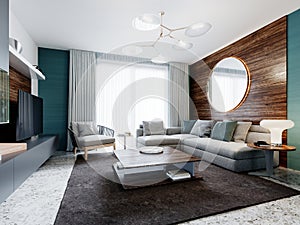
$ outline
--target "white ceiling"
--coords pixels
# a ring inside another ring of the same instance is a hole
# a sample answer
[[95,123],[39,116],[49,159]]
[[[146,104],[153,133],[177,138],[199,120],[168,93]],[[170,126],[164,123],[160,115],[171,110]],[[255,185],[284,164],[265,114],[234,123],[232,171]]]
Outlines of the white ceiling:
[[[173,61],[192,63],[239,39],[268,24],[300,8],[300,0],[291,0],[287,1],[279,0],[190,0],[183,1],[179,0],[70,0],[10,0],[11,9],[21,23],[38,46],[59,49],[79,49],[100,52],[106,52],[121,53],[123,47],[131,44],[152,41],[158,37],[159,30],[151,31],[138,31],[132,28],[132,18],[145,13],[155,14],[165,10],[164,24],[172,28],[186,26],[199,21],[209,22],[213,27],[207,34],[194,38],[186,38],[181,31],[173,35],[193,43],[194,47],[189,51],[179,51],[170,47],[170,42],[158,45],[159,51]],[[147,57],[152,57],[154,53],[146,49],[138,56]]]

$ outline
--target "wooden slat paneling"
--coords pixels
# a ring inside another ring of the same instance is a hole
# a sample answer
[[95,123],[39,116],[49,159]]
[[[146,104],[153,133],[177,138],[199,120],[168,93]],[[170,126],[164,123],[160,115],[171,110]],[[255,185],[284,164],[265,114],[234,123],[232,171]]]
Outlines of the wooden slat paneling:
[[20,89],[29,93],[31,93],[31,81],[29,78],[25,77],[13,68],[11,66],[9,69],[10,95],[10,104],[9,108],[10,112],[9,111],[10,117],[10,122],[7,124],[1,124],[0,127],[0,142],[15,142],[16,140],[16,126],[17,108],[18,90]]
[[18,90],[20,89],[26,92],[31,93],[31,80],[28,78],[24,76],[23,76],[17,71],[13,68],[11,66],[9,71],[10,83],[10,101],[13,102],[17,102],[18,96]]
[[[243,121],[253,121],[254,124],[258,124],[262,119],[287,119],[287,108],[286,83],[287,79],[286,70],[286,30],[287,19],[284,17],[276,21],[207,57],[202,60],[195,63],[190,66],[190,96],[195,105],[195,109],[191,108],[191,118],[210,119],[220,120],[229,119]],[[250,71],[251,79],[251,85],[249,94],[244,102],[239,108],[232,112],[223,113],[217,112],[210,107],[205,92],[207,83],[211,71],[215,64],[222,59],[230,56],[234,56],[242,59],[247,65]],[[281,165],[286,165],[286,161],[281,161]],[[283,155],[281,158],[284,159]]]

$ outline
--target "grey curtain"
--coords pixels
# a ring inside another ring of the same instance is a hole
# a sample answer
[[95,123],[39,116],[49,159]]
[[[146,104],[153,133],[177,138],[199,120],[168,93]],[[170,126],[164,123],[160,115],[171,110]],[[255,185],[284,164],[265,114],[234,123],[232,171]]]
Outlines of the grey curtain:
[[[95,121],[96,117],[95,103],[96,93],[95,87],[96,53],[92,52],[77,50],[70,50],[70,61],[69,84],[69,93],[68,116],[68,127],[71,121]],[[71,142],[68,136],[68,150],[71,150]]]
[[169,87],[168,91],[169,95],[169,122],[170,126],[180,126],[182,120],[186,120],[189,119],[189,83],[188,64],[180,63],[169,63]]

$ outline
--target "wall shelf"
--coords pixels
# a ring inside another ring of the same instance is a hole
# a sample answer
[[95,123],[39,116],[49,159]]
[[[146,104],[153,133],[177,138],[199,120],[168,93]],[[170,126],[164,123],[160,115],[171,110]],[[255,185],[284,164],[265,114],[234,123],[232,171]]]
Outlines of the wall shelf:
[[31,79],[45,80],[46,78],[42,72],[38,70],[26,60],[23,56],[16,52],[16,51],[13,47],[9,46],[9,65],[15,69],[23,75]]

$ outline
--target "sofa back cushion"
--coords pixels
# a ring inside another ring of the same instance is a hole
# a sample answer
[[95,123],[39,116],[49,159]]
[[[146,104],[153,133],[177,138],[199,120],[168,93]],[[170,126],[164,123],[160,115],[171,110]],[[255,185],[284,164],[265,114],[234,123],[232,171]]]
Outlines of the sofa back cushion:
[[163,125],[163,121],[159,120],[154,120],[156,121],[143,121],[143,134],[144,136],[153,135],[162,135],[166,134],[166,130]]
[[189,134],[191,131],[196,121],[197,120],[183,120],[181,132],[183,134]]
[[213,120],[197,120],[194,125],[190,133],[190,134],[195,135],[201,137],[210,137],[211,135],[211,131],[215,123],[215,121]]
[[268,143],[270,143],[271,139],[270,135],[270,131],[269,130],[258,125],[251,125],[251,126],[247,135],[246,140],[247,143],[253,143],[259,141],[264,141]]
[[246,139],[248,132],[252,124],[252,122],[237,122],[237,125],[234,132],[233,137],[233,141],[236,142],[242,142],[244,143]]
[[235,121],[225,121],[221,122],[217,122],[214,126],[212,130],[211,137],[213,139],[224,141],[226,141],[228,142],[232,140],[233,134],[237,125],[237,122]]
[[250,129],[248,130],[252,132],[265,133],[270,133],[270,131],[269,130],[265,128],[260,126],[261,125],[251,125]]

